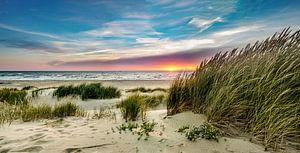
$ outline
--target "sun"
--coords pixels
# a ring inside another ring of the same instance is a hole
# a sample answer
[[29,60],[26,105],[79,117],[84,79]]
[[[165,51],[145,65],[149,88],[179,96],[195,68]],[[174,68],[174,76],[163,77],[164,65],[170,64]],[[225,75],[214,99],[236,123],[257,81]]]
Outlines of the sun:
[[179,68],[177,68],[173,66],[168,66],[170,67],[167,67],[164,69],[170,72],[173,72],[177,70]]
[[177,69],[174,67],[168,67],[165,69],[171,72],[175,71]]

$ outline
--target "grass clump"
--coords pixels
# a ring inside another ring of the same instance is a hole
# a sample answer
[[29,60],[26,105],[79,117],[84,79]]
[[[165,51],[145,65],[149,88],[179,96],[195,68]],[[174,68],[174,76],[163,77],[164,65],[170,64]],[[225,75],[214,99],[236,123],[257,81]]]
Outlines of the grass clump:
[[154,88],[154,89],[142,87],[138,87],[136,88],[130,89],[125,92],[138,92],[147,93],[147,92],[151,93],[157,91],[166,92],[167,90],[168,89],[160,88]]
[[63,103],[55,105],[52,111],[53,118],[54,117],[58,117],[75,116],[83,116],[84,113],[83,112],[81,108],[75,104],[71,102],[65,102],[67,103]]
[[143,101],[145,102],[146,106],[152,108],[158,106],[158,105],[163,103],[165,102],[164,97],[165,99],[165,95],[161,94],[162,95],[152,95],[154,96],[150,95],[145,95],[141,96]]
[[30,121],[32,121],[42,119],[50,119],[59,117],[76,116],[85,116],[85,112],[78,106],[75,104],[71,102],[66,102],[53,106],[55,107],[52,107],[48,105],[42,104],[44,105],[32,106],[31,104],[23,105],[12,105],[5,103],[0,104],[0,110],[1,108],[0,115],[0,124],[9,123],[13,122],[12,121],[20,119],[25,122]]
[[150,107],[150,108],[155,107],[162,103],[164,98],[164,95],[151,96],[147,95],[133,94],[128,97],[120,102],[117,106],[119,108],[120,108],[123,118],[127,121],[136,121],[141,115],[142,119],[144,119],[146,114],[145,114],[147,109]]
[[93,83],[89,84],[83,84],[76,86],[71,85],[67,86],[61,86],[56,89],[53,94],[53,96],[60,98],[68,96],[81,96],[79,97],[83,100],[90,99],[105,99],[118,98],[121,96],[121,92],[117,88],[109,86],[110,87],[105,87],[100,83]]
[[4,89],[0,89],[0,102],[5,102],[9,104],[14,104],[12,105],[17,104],[15,105],[23,104],[27,104],[28,102],[27,96],[27,92],[25,91],[21,91],[16,89],[6,88],[2,88]]
[[138,94],[134,94],[132,95],[131,95],[127,98],[121,101],[118,105],[118,106],[120,109],[123,117],[126,121],[127,123],[128,119],[130,121],[136,121],[139,116],[141,116],[143,120],[145,115],[146,110],[146,106],[144,102],[143,103],[143,98]]
[[241,50],[235,49],[229,52],[219,53],[208,61],[203,61],[196,70],[190,75],[183,75],[178,77],[173,83],[168,93],[167,104],[168,102],[168,114],[171,115],[182,111],[188,109],[198,113],[202,113],[206,115],[209,121],[229,134],[233,134],[233,131],[240,131],[252,134],[256,139],[260,141],[268,148],[282,148],[288,144],[294,144],[299,147],[300,121],[300,30],[293,33],[288,29],[285,29],[282,33],[276,34],[262,42],[257,42],[253,45],[249,44]]

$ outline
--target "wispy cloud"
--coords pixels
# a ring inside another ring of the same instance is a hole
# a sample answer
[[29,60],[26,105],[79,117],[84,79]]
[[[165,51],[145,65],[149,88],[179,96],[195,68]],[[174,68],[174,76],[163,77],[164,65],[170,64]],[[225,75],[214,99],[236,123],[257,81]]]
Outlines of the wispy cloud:
[[53,53],[60,53],[65,52],[59,48],[56,47],[52,45],[40,42],[33,41],[21,40],[0,40],[0,44],[2,44],[8,47],[17,48],[26,49],[30,51],[39,51]]
[[146,13],[140,12],[129,12],[124,14],[124,18],[140,19],[151,19],[155,17],[155,15],[151,15]]
[[177,1],[173,4],[169,5],[163,8],[168,9],[176,9],[188,7],[192,5],[196,2],[198,1],[194,0],[181,0],[179,1],[180,0]]
[[257,30],[263,27],[262,25],[254,25],[252,26],[243,26],[236,28],[229,29],[221,31],[216,32],[212,35],[217,36],[229,36],[237,34],[246,32],[253,31]]
[[217,22],[224,22],[224,20],[220,17],[219,17],[212,19],[203,19],[195,17],[191,19],[188,23],[190,25],[196,26],[196,27],[200,29],[200,33],[201,32],[209,28],[213,24]]
[[82,32],[91,36],[98,37],[136,37],[139,35],[159,35],[162,33],[157,32],[148,21],[132,20],[125,20],[121,21],[114,21],[104,24],[102,28]]
[[59,36],[52,34],[38,32],[30,31],[22,29],[12,26],[1,23],[0,24],[0,28],[12,31],[24,33],[34,35],[45,37],[52,38],[56,39],[60,37]]
[[133,57],[114,59],[110,60],[102,59],[78,60],[64,61],[66,62],[58,61],[53,61],[49,62],[49,64],[59,66],[90,66],[99,65],[103,66],[112,65],[129,65],[136,66],[140,64],[143,65],[150,65],[152,66],[164,64],[168,63],[187,64],[191,65],[192,64],[197,64],[202,60],[211,56],[217,52],[225,49],[223,48],[202,48],[204,49],[186,50],[182,52],[173,53],[161,55],[153,55],[147,56]]

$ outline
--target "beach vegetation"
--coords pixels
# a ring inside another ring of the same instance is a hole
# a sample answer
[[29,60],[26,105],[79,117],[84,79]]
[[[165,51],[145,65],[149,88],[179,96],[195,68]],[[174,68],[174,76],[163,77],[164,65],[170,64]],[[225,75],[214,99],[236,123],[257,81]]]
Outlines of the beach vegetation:
[[220,132],[215,128],[211,125],[207,123],[203,123],[205,124],[198,126],[200,127],[195,127],[191,128],[188,126],[187,126],[183,128],[178,129],[178,132],[183,133],[185,133],[186,138],[191,141],[195,141],[200,138],[206,139],[209,140],[213,140],[218,141],[219,135],[220,137]]
[[22,90],[30,90],[35,88],[37,87],[31,86],[26,86],[21,89]]
[[58,104],[53,107],[50,106],[45,104],[34,106],[32,104],[22,105],[11,105],[7,103],[0,103],[0,110],[1,108],[0,115],[0,124],[6,123],[10,123],[15,120],[19,119],[25,122],[30,121],[32,121],[42,119],[49,119],[65,117],[70,116],[84,116],[87,114],[80,107],[75,104],[71,102],[64,102],[59,104]]
[[137,92],[148,93],[157,92],[155,91],[166,92],[167,90],[168,89],[160,88],[154,88],[154,89],[142,87],[138,87],[136,88],[130,89],[125,92]]
[[142,119],[145,119],[146,114],[146,110],[149,108],[151,108],[155,107],[164,102],[164,95],[148,95],[132,94],[118,104],[117,105],[118,108],[120,108],[123,118],[127,121],[135,121],[139,118],[137,117],[142,117]]
[[159,94],[161,95],[141,95],[141,97],[144,103],[146,104],[147,108],[152,108],[156,107],[161,104],[165,104],[165,95],[163,94]]
[[[209,60],[204,60],[192,74],[188,75],[180,75],[173,82],[168,92],[167,101],[168,115],[172,115],[187,110],[191,110],[196,113],[202,113],[207,116],[207,120],[228,134],[242,133],[246,132],[254,136],[256,140],[263,143],[266,147],[275,149],[282,148],[289,143],[299,147],[300,121],[300,30],[293,33],[288,28],[279,33],[272,36],[261,42],[257,42],[253,45],[249,44],[242,49],[234,49],[229,52],[221,52],[217,54]],[[193,140],[202,129],[196,129],[188,134],[189,139]],[[208,138],[213,138],[215,135],[207,135]]]
[[4,102],[10,104],[16,105],[23,104],[27,104],[28,102],[27,96],[27,92],[26,91],[22,91],[14,88],[2,88],[4,89],[0,89],[0,102]]
[[143,120],[144,119],[146,111],[146,106],[144,102],[143,101],[143,97],[138,94],[133,94],[128,97],[120,102],[117,107],[119,107],[121,111],[121,113],[123,117],[126,121],[136,121],[140,115],[141,116]]
[[[152,122],[146,121],[145,121],[141,123],[141,124],[129,122],[125,124],[124,123],[116,127],[116,128],[121,135],[123,131],[124,132],[130,131],[133,135],[136,134],[138,135],[138,140],[140,140],[143,136],[144,138],[144,140],[148,140],[149,137],[151,132],[154,132],[154,128],[157,123],[153,121]],[[115,133],[114,129],[112,127],[112,132]]]
[[93,83],[89,84],[83,84],[76,86],[71,85],[67,86],[61,86],[56,89],[53,94],[53,96],[55,96],[58,98],[62,98],[68,96],[79,96],[82,100],[93,99],[105,99],[118,98],[121,96],[121,92],[117,88],[109,86],[110,87],[106,87],[104,86],[100,83]]

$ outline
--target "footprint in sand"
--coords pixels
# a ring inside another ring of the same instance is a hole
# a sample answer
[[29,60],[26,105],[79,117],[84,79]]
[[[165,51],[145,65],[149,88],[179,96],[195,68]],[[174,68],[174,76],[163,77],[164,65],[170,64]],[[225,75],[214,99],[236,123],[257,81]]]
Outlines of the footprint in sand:
[[66,124],[62,126],[67,127],[72,126],[69,124]]
[[0,153],[8,153],[10,150],[11,149],[0,149]]
[[0,136],[0,141],[4,140],[6,138],[4,136]]
[[39,152],[44,148],[40,146],[31,146],[33,147],[28,147],[20,150],[14,151],[17,152],[28,152],[32,153]]
[[44,144],[50,142],[49,140],[39,140],[35,142],[35,145],[39,145]]
[[47,135],[41,134],[43,133],[40,133],[36,134],[32,136],[29,137],[30,141],[35,141],[43,138]]

